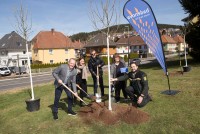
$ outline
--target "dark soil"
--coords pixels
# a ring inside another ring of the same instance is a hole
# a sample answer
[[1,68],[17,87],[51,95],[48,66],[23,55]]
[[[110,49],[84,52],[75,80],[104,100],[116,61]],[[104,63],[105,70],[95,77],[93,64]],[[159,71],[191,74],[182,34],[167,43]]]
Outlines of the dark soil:
[[173,77],[176,76],[182,76],[183,74],[183,72],[181,71],[177,71],[175,72],[171,72],[170,71],[169,76]]
[[79,112],[79,116],[82,118],[84,123],[89,124],[93,123],[98,121],[103,123],[107,125],[112,125],[122,121],[128,124],[137,124],[145,122],[149,120],[149,115],[135,107],[127,105],[128,104],[120,104],[112,103],[112,110],[111,112],[108,108],[108,103],[103,102],[99,103],[93,102],[89,105],[91,106],[87,106],[81,107],[81,108]]

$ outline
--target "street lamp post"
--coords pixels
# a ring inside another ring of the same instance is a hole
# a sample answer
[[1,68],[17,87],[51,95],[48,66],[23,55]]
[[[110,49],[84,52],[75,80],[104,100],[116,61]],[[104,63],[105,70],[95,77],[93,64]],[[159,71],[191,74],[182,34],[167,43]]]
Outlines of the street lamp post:
[[128,67],[129,65],[129,46],[130,48],[129,41],[129,26],[125,26],[127,29],[128,27],[128,34],[127,32],[128,36],[128,44],[127,42],[128,48]]

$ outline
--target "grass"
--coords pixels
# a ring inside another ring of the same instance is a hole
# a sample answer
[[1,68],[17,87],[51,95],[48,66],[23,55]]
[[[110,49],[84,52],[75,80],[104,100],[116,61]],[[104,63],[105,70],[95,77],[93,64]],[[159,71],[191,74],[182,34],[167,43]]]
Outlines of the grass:
[[[55,121],[52,118],[51,109],[54,99],[54,88],[53,83],[35,87],[35,95],[41,98],[41,106],[39,111],[33,112],[27,112],[26,107],[25,100],[29,98],[28,90],[21,90],[18,92],[0,93],[0,133],[4,134],[8,133],[11,134],[20,133],[24,134],[29,133],[46,133],[50,134],[56,133],[63,134],[61,133],[86,134],[90,133],[93,134],[102,134],[106,133],[119,134],[128,134],[135,133],[139,134],[148,133],[156,134],[163,133],[182,133],[180,134],[196,133],[200,133],[200,102],[199,104],[200,96],[199,87],[200,79],[199,75],[200,69],[200,63],[195,63],[192,59],[188,59],[188,64],[193,67],[191,71],[182,75],[170,75],[170,81],[171,89],[180,91],[177,95],[172,96],[161,94],[161,92],[168,89],[168,83],[163,71],[157,63],[154,64],[142,65],[140,69],[147,73],[148,77],[150,90],[149,91],[153,97],[153,101],[148,104],[143,108],[139,109],[150,114],[150,119],[148,122],[136,125],[131,125],[121,122],[115,125],[109,126],[105,126],[104,124],[97,122],[91,125],[83,124],[79,117],[71,117],[66,114],[66,96],[63,92],[60,103],[61,108],[59,110],[59,120]],[[179,61],[169,59],[167,63],[170,74],[180,71],[179,65]],[[106,86],[108,80],[105,73],[104,81]],[[75,106],[74,110],[78,112],[79,106]],[[92,87],[89,87],[89,93],[92,93]],[[92,84],[91,77],[88,84]],[[106,87],[105,91],[107,91]]]

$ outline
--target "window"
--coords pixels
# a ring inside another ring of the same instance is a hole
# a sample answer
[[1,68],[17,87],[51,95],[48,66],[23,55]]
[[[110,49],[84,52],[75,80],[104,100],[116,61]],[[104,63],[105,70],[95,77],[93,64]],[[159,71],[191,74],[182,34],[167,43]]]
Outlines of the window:
[[3,60],[3,64],[6,65],[6,60]]
[[65,54],[68,54],[68,49],[65,49]]
[[3,51],[2,50],[1,55],[4,55],[6,53]]
[[27,60],[22,60],[22,65],[23,65],[27,64]]
[[49,49],[49,54],[53,54],[53,50],[51,49]]
[[53,60],[50,60],[50,64],[53,64]]
[[17,46],[21,46],[23,45],[19,42],[15,42],[17,43]]
[[26,54],[26,51],[23,51],[23,54]]
[[68,62],[68,59],[65,59],[66,62]]
[[38,52],[38,50],[34,50],[34,54],[37,54]]

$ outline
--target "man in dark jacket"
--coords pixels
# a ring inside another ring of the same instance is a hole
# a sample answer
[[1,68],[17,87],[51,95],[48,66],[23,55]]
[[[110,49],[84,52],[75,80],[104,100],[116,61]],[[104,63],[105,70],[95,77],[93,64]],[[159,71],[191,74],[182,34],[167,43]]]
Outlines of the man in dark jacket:
[[150,101],[151,101],[151,97],[149,96],[148,91],[149,90],[147,77],[146,73],[143,72],[138,69],[138,64],[139,66],[140,62],[139,60],[135,60],[137,61],[132,61],[130,64],[131,68],[131,72],[123,76],[116,78],[111,79],[111,81],[121,81],[129,79],[130,81],[130,86],[127,87],[126,90],[127,93],[130,98],[131,98],[133,106],[143,107],[144,106]]
[[76,83],[75,85],[76,80],[77,70],[73,67],[75,67],[76,61],[75,59],[71,58],[68,64],[63,64],[54,70],[52,74],[55,79],[54,86],[55,84],[55,94],[54,105],[52,110],[53,114],[55,120],[58,119],[58,114],[57,116],[58,111],[58,107],[60,98],[63,90],[63,88],[67,95],[68,109],[68,115],[76,115],[76,113],[72,110],[73,98],[72,94],[69,90],[62,86],[62,82],[63,83],[67,86],[71,88],[73,88],[74,93],[77,94]]
[[[98,84],[97,85],[97,80],[98,78],[99,82],[101,90],[101,96],[104,96],[104,92],[103,77],[103,72],[102,68],[105,64],[103,60],[97,56],[96,51],[94,50],[91,51],[91,56],[88,62],[88,68],[92,76],[93,80],[94,92],[94,96],[97,92]],[[98,69],[99,72],[97,73],[97,67]],[[98,75],[99,74],[99,76],[96,75]]]

